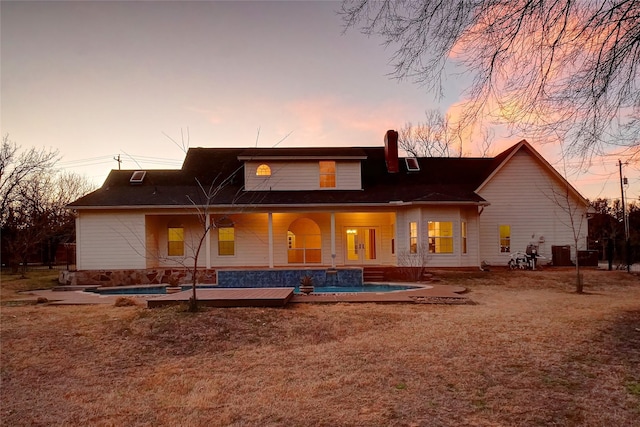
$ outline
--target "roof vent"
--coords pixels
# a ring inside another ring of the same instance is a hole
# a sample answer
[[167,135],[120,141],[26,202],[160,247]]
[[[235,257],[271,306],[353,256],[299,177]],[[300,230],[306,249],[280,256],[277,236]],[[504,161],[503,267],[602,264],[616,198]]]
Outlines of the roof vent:
[[420,171],[420,167],[417,158],[413,157],[404,158],[408,173],[409,172],[416,172]]
[[142,184],[143,181],[146,175],[146,171],[134,171],[130,178],[130,183],[133,184]]

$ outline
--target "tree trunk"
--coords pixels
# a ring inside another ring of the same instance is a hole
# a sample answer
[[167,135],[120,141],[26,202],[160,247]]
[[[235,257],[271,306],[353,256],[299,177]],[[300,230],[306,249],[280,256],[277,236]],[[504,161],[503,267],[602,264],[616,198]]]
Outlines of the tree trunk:
[[577,250],[576,253],[576,291],[579,295],[583,293],[583,276],[580,271],[579,260],[578,262]]
[[196,254],[192,276],[192,295],[189,301],[189,312],[194,313],[198,311],[198,305],[196,293],[197,275],[197,266],[198,258],[197,254]]

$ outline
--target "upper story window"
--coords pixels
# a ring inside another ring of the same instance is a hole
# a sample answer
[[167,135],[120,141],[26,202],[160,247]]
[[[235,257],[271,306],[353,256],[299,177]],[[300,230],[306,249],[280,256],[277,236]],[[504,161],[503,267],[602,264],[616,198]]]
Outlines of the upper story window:
[[260,165],[259,165],[256,171],[256,176],[271,176],[271,168],[266,164],[262,164]]
[[319,166],[320,188],[336,188],[336,161],[320,161]]

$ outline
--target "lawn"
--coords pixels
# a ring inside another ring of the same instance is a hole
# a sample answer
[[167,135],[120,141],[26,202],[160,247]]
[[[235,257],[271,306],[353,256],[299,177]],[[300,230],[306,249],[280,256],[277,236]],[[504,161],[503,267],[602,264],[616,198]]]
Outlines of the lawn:
[[179,308],[151,309],[140,307],[20,305],[6,303],[11,291],[4,291],[1,312],[1,425],[120,425],[394,426],[623,426],[640,425],[640,277],[622,272],[585,270],[585,295],[575,295],[573,271],[547,269],[543,271],[499,271],[471,273],[435,272],[441,282],[466,286],[473,305],[393,304],[292,305],[283,309],[209,309],[192,315]]

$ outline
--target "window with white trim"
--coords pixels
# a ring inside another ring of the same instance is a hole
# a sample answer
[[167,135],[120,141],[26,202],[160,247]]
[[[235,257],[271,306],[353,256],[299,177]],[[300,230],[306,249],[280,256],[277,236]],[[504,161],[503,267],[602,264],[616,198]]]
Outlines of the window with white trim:
[[417,254],[418,250],[418,227],[417,222],[410,222],[409,233],[409,243],[410,251],[408,251],[412,254]]
[[218,227],[218,256],[231,256],[235,255],[235,230],[233,226],[227,226],[223,227]]
[[467,254],[467,222],[463,221],[461,223],[461,250],[463,254]]
[[453,234],[453,222],[428,221],[429,253],[454,253]]
[[507,253],[511,252],[510,246],[511,240],[511,229],[510,225],[499,225],[499,235],[500,253]]
[[319,182],[320,188],[336,188],[336,161],[319,161]]
[[167,229],[167,240],[168,244],[167,253],[168,256],[184,256],[184,228],[182,227],[169,226]]

